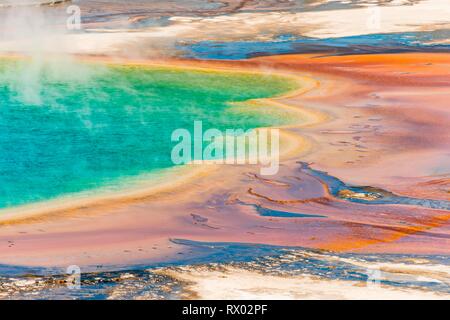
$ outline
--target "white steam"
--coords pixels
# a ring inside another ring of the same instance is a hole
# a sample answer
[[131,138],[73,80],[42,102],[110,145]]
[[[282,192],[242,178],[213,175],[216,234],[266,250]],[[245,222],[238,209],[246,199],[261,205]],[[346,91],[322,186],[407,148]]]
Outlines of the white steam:
[[49,82],[62,82],[66,83],[89,80],[91,73],[88,67],[77,62],[68,54],[71,44],[67,35],[74,32],[68,25],[67,21],[76,21],[68,12],[68,5],[61,5],[53,7],[37,6],[28,6],[29,0],[0,1],[0,5],[6,5],[8,1],[13,5],[0,9],[0,56],[19,56],[19,61],[15,63],[5,63],[0,70],[0,84],[5,85],[24,103],[28,104],[39,105],[43,103],[42,96],[45,84]]

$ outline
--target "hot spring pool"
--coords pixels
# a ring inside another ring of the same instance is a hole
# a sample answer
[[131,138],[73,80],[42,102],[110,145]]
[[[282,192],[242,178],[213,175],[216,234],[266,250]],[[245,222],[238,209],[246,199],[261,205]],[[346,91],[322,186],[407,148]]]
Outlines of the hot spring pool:
[[293,89],[297,85],[292,81],[278,76],[243,73],[207,71],[157,67],[127,66],[108,66],[96,64],[58,65],[5,59],[0,61],[0,209],[46,200],[101,188],[119,188],[122,181],[129,181],[135,177],[171,167],[172,132],[178,128],[191,129],[194,121],[201,120],[205,129],[214,127],[219,129],[236,128],[246,129],[280,124],[288,121],[280,114],[269,112],[248,112],[232,107],[228,103],[278,95]]

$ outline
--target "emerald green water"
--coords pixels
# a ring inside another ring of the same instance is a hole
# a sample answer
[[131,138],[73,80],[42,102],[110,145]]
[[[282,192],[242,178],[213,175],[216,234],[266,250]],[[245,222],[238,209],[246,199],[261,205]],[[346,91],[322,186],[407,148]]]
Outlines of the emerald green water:
[[238,112],[227,103],[277,95],[294,88],[294,84],[280,77],[238,73],[224,73],[171,69],[116,66],[110,67],[97,65],[57,66],[2,60],[0,64],[0,209],[101,188],[119,188],[122,181],[173,166],[170,156],[174,144],[171,140],[172,131],[178,128],[192,129],[194,121],[202,120],[204,129],[212,128],[225,129],[239,128],[246,129],[283,123],[285,117],[269,112]]

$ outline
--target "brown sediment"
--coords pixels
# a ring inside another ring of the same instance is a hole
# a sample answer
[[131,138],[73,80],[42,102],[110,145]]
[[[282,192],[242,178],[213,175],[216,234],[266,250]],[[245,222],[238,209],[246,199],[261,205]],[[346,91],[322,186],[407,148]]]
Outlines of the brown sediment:
[[[257,175],[259,168],[251,165],[235,166],[208,166],[208,173],[195,175],[172,188],[165,189],[158,193],[124,198],[113,198],[108,201],[30,218],[26,224],[12,223],[17,221],[4,221],[0,230],[0,263],[34,265],[103,264],[165,261],[184,248],[169,242],[172,237],[201,241],[242,242],[305,247],[343,251],[409,253],[450,253],[449,211],[414,206],[394,205],[359,204],[332,197],[325,183],[303,172],[297,161],[309,162],[313,168],[323,170],[347,183],[376,187],[410,197],[450,200],[448,189],[449,112],[450,54],[415,53],[353,56],[296,55],[265,57],[233,62],[171,60],[149,61],[118,61],[99,57],[86,59],[138,65],[168,65],[180,67],[248,72],[273,72],[300,79],[313,79],[307,87],[285,96],[267,100],[278,106],[301,111],[307,122],[281,128],[290,146],[282,160],[279,173],[274,177],[259,179]],[[327,218],[292,218],[262,217],[251,207],[229,199],[236,199],[270,209],[320,215]],[[195,221],[193,214],[208,222]]]
[[304,199],[283,200],[281,199],[273,199],[267,196],[254,192],[252,188],[249,188],[248,193],[253,196],[255,196],[259,198],[262,198],[271,202],[274,202],[280,204],[294,204],[301,203],[299,204],[312,203],[316,203],[325,204],[331,201],[329,198],[325,197],[312,198]]
[[246,175],[249,177],[254,178],[261,181],[275,186],[284,187],[288,187],[289,185],[289,184],[278,181],[277,180],[264,178],[257,174],[253,173],[247,173]]
[[[368,246],[383,243],[391,243],[404,237],[411,235],[415,235],[433,238],[436,238],[436,242],[440,239],[450,239],[450,234],[443,234],[428,232],[427,231],[447,224],[450,218],[450,215],[441,215],[423,219],[423,220],[417,222],[417,225],[407,227],[403,226],[395,226],[359,223],[351,222],[346,223],[346,226],[351,229],[353,233],[353,237],[343,237],[337,240],[339,241],[334,240],[329,243],[322,243],[321,248],[334,251],[357,251]],[[383,236],[379,238],[372,238],[367,236],[366,230],[369,229],[378,229],[383,232]],[[355,233],[358,237],[354,237]]]

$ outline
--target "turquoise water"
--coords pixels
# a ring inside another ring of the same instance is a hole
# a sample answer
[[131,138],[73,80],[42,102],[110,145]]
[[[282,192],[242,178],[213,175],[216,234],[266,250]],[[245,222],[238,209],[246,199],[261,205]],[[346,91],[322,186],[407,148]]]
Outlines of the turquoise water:
[[204,129],[250,128],[278,124],[286,121],[282,116],[266,113],[233,111],[228,102],[278,95],[294,88],[294,83],[278,77],[239,73],[224,73],[173,69],[115,66],[50,64],[3,60],[0,64],[0,209],[45,200],[103,187],[116,188],[119,181],[173,166],[170,156],[175,143],[171,142],[171,133],[178,128],[193,129],[193,121],[202,120]]

